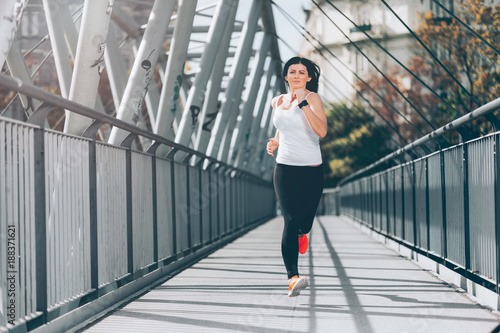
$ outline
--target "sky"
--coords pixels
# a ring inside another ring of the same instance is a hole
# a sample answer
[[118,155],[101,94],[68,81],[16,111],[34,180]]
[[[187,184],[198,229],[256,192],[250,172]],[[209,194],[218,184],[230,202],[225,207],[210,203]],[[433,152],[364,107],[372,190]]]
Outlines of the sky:
[[[300,27],[295,27],[290,21],[276,6],[272,5],[273,14],[274,16],[277,35],[287,43],[278,40],[278,44],[280,51],[281,60],[285,62],[290,58],[296,55],[300,49],[302,37],[300,31]],[[304,7],[310,7],[310,0],[272,0],[280,7],[303,26],[305,25],[305,14],[303,10]],[[236,20],[242,22],[246,21],[251,8],[252,0],[239,0],[237,9]],[[213,5],[217,3],[217,0],[198,0],[197,9],[211,7],[203,13],[212,13],[216,10]],[[198,16],[195,19],[195,25],[210,25],[211,19],[206,17]],[[254,41],[253,49],[257,49],[260,44],[262,35],[257,35]],[[237,47],[239,41],[236,37],[231,43],[233,50]],[[190,50],[198,44],[202,48],[204,43],[199,44],[195,42],[190,46]]]
[[[274,4],[272,7],[277,34],[283,40],[295,50],[293,51],[282,42],[278,41],[282,61],[286,62],[290,58],[296,55],[300,48],[302,36],[299,31],[301,27],[294,27],[284,15],[280,11]],[[310,7],[310,0],[272,0],[302,25],[305,25],[305,14],[302,8],[305,7]],[[247,19],[252,1],[246,0],[240,0],[239,3],[237,15],[237,20],[245,21]]]
[[[281,56],[284,63],[288,59],[296,55],[300,48],[302,37],[300,32],[300,27],[294,26],[281,12],[276,6],[273,6],[273,13],[275,20],[277,34],[280,38],[285,40],[287,44],[295,50],[293,51],[281,41],[278,41]],[[305,14],[303,10],[304,7],[309,7],[310,0],[272,0],[303,26],[305,25]]]

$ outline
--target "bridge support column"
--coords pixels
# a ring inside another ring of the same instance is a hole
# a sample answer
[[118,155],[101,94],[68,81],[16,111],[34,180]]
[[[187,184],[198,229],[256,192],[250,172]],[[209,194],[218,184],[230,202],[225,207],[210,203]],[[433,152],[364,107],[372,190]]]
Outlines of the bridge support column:
[[254,0],[250,11],[248,19],[245,24],[243,30],[242,35],[229,76],[229,81],[224,102],[211,134],[211,138],[207,150],[207,154],[213,157],[218,157],[220,146],[224,146],[223,137],[228,141],[229,133],[233,130],[232,117],[235,121],[238,113],[240,100],[246,74],[248,68],[248,64],[252,50],[252,46],[255,34],[257,30],[257,23],[262,11],[263,0]]
[[231,140],[226,140],[226,145],[230,144],[227,163],[231,164],[235,163],[236,156],[242,144],[243,137],[247,134],[250,126],[254,120],[253,113],[256,103],[260,85],[261,87],[261,78],[263,75],[265,62],[271,41],[271,36],[265,35],[262,40],[261,46],[252,66],[252,71],[249,78],[250,80],[250,87],[246,90],[247,92],[244,105],[241,114],[241,119],[238,124],[236,130],[232,136]]
[[[141,42],[134,62],[130,76],[125,89],[124,95],[117,113],[117,119],[124,120],[133,123],[137,123],[149,85],[149,82],[153,80],[153,72],[157,62],[159,54],[162,50],[161,46],[166,34],[172,13],[175,6],[175,1],[155,1]],[[108,142],[117,145],[127,136],[127,132],[118,128],[114,128],[111,132]]]
[[70,60],[68,56],[69,50],[65,42],[64,34],[64,30],[59,13],[57,5],[48,0],[43,0],[44,11],[45,13],[48,31],[49,31],[50,41],[54,57],[54,60],[58,78],[59,86],[61,90],[61,94],[64,98],[68,98],[70,91],[72,75],[72,70]]
[[22,14],[29,0],[4,0],[2,3],[2,14],[0,18],[0,30],[1,34],[0,43],[0,69],[3,65],[9,52],[12,42],[15,37]]
[[[197,73],[187,99],[179,126],[175,138],[175,142],[186,146],[190,145],[192,133],[198,124],[198,119],[205,97],[206,87],[216,61],[218,52],[221,45],[224,29],[227,29],[227,24],[231,12],[238,6],[238,1],[226,0],[221,0],[219,2],[208,33],[207,43],[199,64],[199,69]],[[186,154],[176,154],[176,160],[182,160]]]
[[[71,79],[71,88],[69,94],[69,99],[83,105],[95,108],[98,95],[98,86],[100,78],[100,69],[103,59],[106,40],[111,13],[112,2],[97,0],[85,0],[82,24],[78,42],[73,75]],[[87,127],[91,124],[92,120],[88,118],[66,110],[66,117],[64,131],[66,133],[81,135]]]
[[[163,136],[170,140],[174,140],[175,137],[173,127],[173,123],[177,113],[177,104],[183,82],[184,67],[187,56],[187,51],[191,35],[193,22],[196,11],[196,7],[197,1],[188,1],[184,0],[179,6],[174,33],[169,50],[165,76],[159,102],[158,114],[154,130],[156,134]],[[165,156],[168,152],[165,146],[158,147],[158,156]]]
[[277,60],[272,59],[268,67],[267,73],[264,84],[261,87],[257,101],[257,112],[254,111],[254,116],[248,137],[248,139],[242,148],[237,151],[236,159],[234,163],[235,167],[240,167],[248,170],[251,162],[251,158],[256,149],[259,151],[265,147],[257,147],[257,142],[262,134],[260,130],[262,118],[265,109],[269,107],[270,84],[274,73],[272,69],[276,66]]
[[235,22],[235,17],[237,10],[237,6],[235,5],[228,14],[229,17],[222,35],[219,49],[209,81],[208,81],[206,97],[203,106],[198,122],[198,127],[194,147],[198,151],[202,153],[206,153],[212,129],[212,124],[214,123],[219,111],[219,94],[221,91],[221,84],[224,73],[225,64],[229,54],[229,47]]

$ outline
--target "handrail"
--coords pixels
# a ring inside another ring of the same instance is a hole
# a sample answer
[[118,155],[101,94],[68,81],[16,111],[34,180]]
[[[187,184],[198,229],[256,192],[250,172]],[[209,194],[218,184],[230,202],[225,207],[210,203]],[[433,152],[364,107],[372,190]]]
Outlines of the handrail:
[[218,164],[232,170],[259,180],[264,181],[261,177],[244,170],[237,168],[208,155],[204,154],[180,144],[176,143],[161,136],[141,128],[129,123],[75,102],[64,98],[58,95],[53,94],[31,84],[24,82],[18,78],[14,78],[4,74],[0,74],[0,85],[17,92],[40,100],[54,106],[60,107],[84,116],[119,128],[152,140],[154,145],[155,141],[178,150],[188,153],[190,156],[194,155],[203,159],[207,160],[213,164]]
[[375,168],[380,165],[403,154],[432,140],[437,137],[444,135],[446,133],[472,121],[482,116],[485,116],[500,109],[500,97],[483,105],[463,116],[441,127],[418,139],[407,145],[384,157],[364,168],[346,177],[339,182],[338,186],[340,186],[368,171]]

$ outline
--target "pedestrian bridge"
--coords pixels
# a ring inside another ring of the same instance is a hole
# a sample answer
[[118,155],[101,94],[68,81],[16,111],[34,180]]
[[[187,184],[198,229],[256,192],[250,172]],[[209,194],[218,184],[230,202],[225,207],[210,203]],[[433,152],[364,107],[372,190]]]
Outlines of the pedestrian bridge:
[[[275,218],[209,255],[186,270],[159,283],[152,289],[133,298],[132,302],[116,309],[102,319],[83,327],[79,332],[162,332],[166,331],[183,332],[412,332],[490,332],[497,328],[499,317],[465,295],[462,290],[443,281],[430,272],[374,239],[365,228],[345,217],[331,216],[319,216],[310,234],[310,247],[307,253],[298,257],[301,273],[310,276],[310,286],[296,298],[287,297],[287,278],[284,274],[280,250],[282,219]],[[390,241],[386,244],[397,250],[398,244]]]
[[280,75],[281,61],[270,1],[248,1],[245,20],[237,19],[237,1],[221,0],[214,5],[198,6],[196,1],[88,1],[62,2],[6,0],[0,30],[0,64],[6,63],[0,77],[0,322],[1,332],[127,331],[302,332],[498,332],[499,319],[500,240],[499,131],[444,149],[434,140],[478,118],[491,116],[500,106],[496,99],[344,179],[338,188],[325,190],[312,232],[310,250],[300,258],[302,273],[310,276],[311,284],[298,298],[286,298],[287,284],[280,252],[281,225],[271,180],[274,160],[262,149],[273,134],[269,99],[284,88]]

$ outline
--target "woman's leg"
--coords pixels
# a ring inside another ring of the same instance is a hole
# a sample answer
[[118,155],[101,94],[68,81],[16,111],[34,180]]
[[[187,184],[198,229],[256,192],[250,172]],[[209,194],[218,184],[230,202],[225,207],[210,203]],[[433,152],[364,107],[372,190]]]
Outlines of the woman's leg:
[[300,183],[298,179],[300,167],[289,166],[277,164],[275,168],[274,177],[274,187],[284,220],[284,224],[281,247],[283,259],[287,271],[288,279],[298,274],[298,245],[299,221],[301,216],[300,203],[301,196],[300,192],[301,188]]
[[322,194],[324,181],[323,176],[322,165],[315,167],[306,167],[301,176],[301,187],[302,199],[300,203],[301,205],[301,216],[299,224],[299,234],[305,234],[310,232]]

